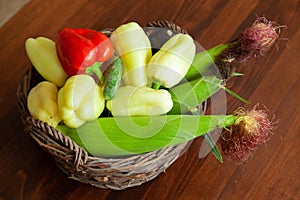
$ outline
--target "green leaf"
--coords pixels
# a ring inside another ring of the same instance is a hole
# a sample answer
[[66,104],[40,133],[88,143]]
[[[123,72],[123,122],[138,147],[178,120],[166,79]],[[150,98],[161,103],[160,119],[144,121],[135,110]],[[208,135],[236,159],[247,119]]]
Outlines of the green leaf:
[[229,47],[229,44],[220,44],[210,49],[202,51],[196,54],[194,58],[193,62],[188,71],[186,75],[185,74],[185,79],[189,81],[194,80],[202,76],[203,74],[204,73],[208,71],[209,66],[210,66],[215,62],[215,58],[219,55],[225,50]]
[[[219,89],[223,89],[228,93],[234,97],[245,103],[249,104],[250,102],[245,99],[236,93],[231,90],[227,88],[223,85],[220,83],[218,85]],[[217,84],[213,81],[211,81],[213,80],[209,78],[204,81],[208,84]],[[205,77],[203,78],[208,78],[206,77]]]
[[211,138],[209,134],[208,133],[203,135],[205,140],[211,149],[215,157],[222,163],[223,163],[223,159],[221,154],[217,146]]
[[214,76],[204,76],[206,77],[199,78],[193,81],[187,82],[176,86],[170,89],[169,91],[172,97],[173,105],[172,109],[170,110],[168,114],[177,114],[186,113],[202,103],[209,98],[214,94],[221,89],[224,89],[226,92],[245,103],[249,103],[249,102],[234,92],[225,87],[222,80]]
[[172,96],[173,103],[173,107],[169,113],[167,114],[176,114],[185,113],[191,109],[197,106],[206,100],[214,94],[221,88],[223,88],[223,86],[221,86],[222,80],[214,76],[206,76],[208,77],[203,77],[190,82],[187,82],[170,89],[171,96]]
[[244,74],[242,73],[236,72],[232,72],[231,76],[233,77],[244,76]]
[[231,95],[236,98],[245,103],[249,104],[250,102],[240,96],[236,93],[232,91],[225,87],[223,87],[224,90]]
[[[223,163],[222,155],[221,154],[217,146],[211,137],[211,136],[209,132],[203,135],[203,136],[206,142],[212,151],[215,157],[222,163]],[[193,115],[200,115],[199,111],[198,109],[194,109],[192,112]]]
[[208,132],[233,124],[235,117],[232,115],[214,115],[210,116],[180,115],[165,115],[163,116],[128,117],[104,117],[93,121],[87,122],[79,128],[75,129],[70,128],[64,125],[59,125],[57,129],[68,136],[80,146],[86,149],[92,156],[122,156],[145,153],[189,141]]

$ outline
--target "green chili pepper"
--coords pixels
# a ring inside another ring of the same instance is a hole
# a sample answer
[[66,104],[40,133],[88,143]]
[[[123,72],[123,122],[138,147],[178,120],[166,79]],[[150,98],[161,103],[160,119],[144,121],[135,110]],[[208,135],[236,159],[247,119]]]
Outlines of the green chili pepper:
[[108,67],[105,71],[104,76],[104,86],[103,93],[104,97],[106,100],[110,100],[114,98],[117,91],[120,85],[122,74],[122,64],[120,59],[119,58],[115,58],[113,63],[110,65]]

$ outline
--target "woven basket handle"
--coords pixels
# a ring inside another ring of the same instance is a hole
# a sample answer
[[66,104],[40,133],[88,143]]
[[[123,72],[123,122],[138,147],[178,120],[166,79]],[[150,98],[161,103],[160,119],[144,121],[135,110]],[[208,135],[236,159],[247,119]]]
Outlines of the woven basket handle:
[[146,27],[147,26],[149,27],[153,27],[168,28],[174,30],[174,31],[186,34],[188,34],[188,32],[187,31],[176,24],[167,20],[157,20],[159,21],[154,21],[147,23]]

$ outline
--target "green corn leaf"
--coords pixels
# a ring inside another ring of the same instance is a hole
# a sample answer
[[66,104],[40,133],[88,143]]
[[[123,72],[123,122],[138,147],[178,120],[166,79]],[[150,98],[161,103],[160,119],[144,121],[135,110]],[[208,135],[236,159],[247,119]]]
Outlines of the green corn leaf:
[[[223,159],[221,154],[217,146],[211,137],[210,133],[207,133],[203,135],[204,138],[206,142],[212,151],[212,152],[217,159],[222,163],[223,163]],[[199,111],[198,109],[194,109],[194,112],[191,113],[194,115],[200,115]]]
[[206,76],[208,77],[203,77],[190,82],[187,82],[179,85],[171,89],[170,90],[173,102],[173,107],[169,112],[168,114],[176,114],[185,113],[191,109],[189,108],[193,108],[197,106],[206,100],[214,94],[221,88],[223,88],[223,86],[221,86],[222,80],[214,76]]
[[225,87],[222,80],[214,76],[206,76],[193,81],[184,83],[170,89],[169,91],[172,97],[173,102],[173,106],[171,110],[170,110],[168,114],[176,114],[185,113],[189,111],[205,101],[222,88],[228,93],[238,99],[245,103],[249,103],[249,102],[234,92]]
[[225,87],[223,87],[224,90],[231,95],[236,98],[245,103],[249,104],[250,102],[242,97],[236,93],[232,91]]
[[236,72],[232,72],[231,76],[233,77],[244,76],[244,74],[242,73]]
[[186,75],[185,74],[185,79],[189,81],[194,80],[202,76],[202,74],[208,71],[209,66],[210,66],[215,62],[215,58],[219,55],[225,50],[229,47],[229,44],[220,44],[210,49],[202,51],[196,54],[194,58],[193,62],[188,71]]
[[223,159],[221,154],[217,146],[214,142],[209,134],[204,134],[203,136],[205,140],[211,149],[215,157],[222,163],[223,163]]
[[64,125],[59,125],[57,129],[68,136],[80,146],[87,150],[92,156],[122,156],[145,153],[192,140],[197,137],[216,129],[228,126],[234,123],[235,116],[231,115],[213,115],[209,116],[181,115],[165,115],[163,116],[128,117],[104,117],[93,121],[87,122],[79,128],[75,129],[70,128]]

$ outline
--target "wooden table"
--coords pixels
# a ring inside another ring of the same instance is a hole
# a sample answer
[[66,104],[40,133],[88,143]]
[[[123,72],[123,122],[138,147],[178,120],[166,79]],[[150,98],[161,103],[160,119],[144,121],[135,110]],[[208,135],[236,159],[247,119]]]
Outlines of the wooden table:
[[[145,199],[282,199],[300,199],[300,164],[299,159],[300,151],[300,100],[300,54],[300,2],[296,0],[273,0],[225,1],[221,0],[207,1],[163,1],[159,0],[145,1],[96,1],[78,0],[46,1],[32,0],[0,29],[1,96],[0,101],[1,110],[0,177],[0,199]],[[282,27],[280,38],[265,56],[248,62],[239,70],[246,75],[241,78],[234,78],[230,80],[228,87],[250,101],[253,105],[246,105],[240,101],[230,96],[227,97],[228,114],[240,106],[250,108],[258,102],[268,108],[270,114],[275,114],[279,123],[277,128],[267,144],[258,150],[250,161],[241,165],[237,165],[226,159],[223,164],[219,163],[211,153],[203,159],[198,158],[199,149],[202,143],[197,139],[185,154],[181,157],[169,168],[157,178],[141,186],[119,191],[100,189],[71,180],[57,168],[52,160],[28,135],[24,134],[18,111],[16,93],[18,85],[30,64],[24,49],[24,40],[29,37],[45,36],[53,39],[61,27],[86,27],[96,29],[100,29],[109,27],[114,28],[123,23],[130,21],[136,21],[143,25],[150,21],[165,19],[172,21],[186,29],[203,47],[208,48],[228,41],[236,37],[238,33],[251,24],[258,16],[264,16],[288,27]]]

